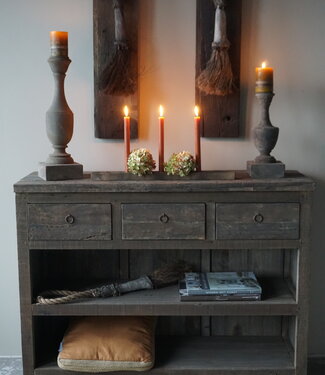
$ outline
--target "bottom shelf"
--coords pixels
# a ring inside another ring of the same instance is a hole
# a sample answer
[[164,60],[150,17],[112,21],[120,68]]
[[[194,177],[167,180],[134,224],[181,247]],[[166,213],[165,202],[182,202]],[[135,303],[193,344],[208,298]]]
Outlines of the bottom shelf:
[[[271,375],[294,375],[293,351],[290,345],[285,342],[282,337],[194,337],[190,336],[186,337],[171,336],[157,338],[156,359],[155,367],[147,373],[155,375],[171,374],[184,375],[194,374],[197,375],[242,375],[260,374]],[[35,375],[71,375],[71,371],[64,371],[59,369],[55,361],[54,362],[43,365],[35,369]],[[135,372],[115,372],[119,375],[129,375]]]

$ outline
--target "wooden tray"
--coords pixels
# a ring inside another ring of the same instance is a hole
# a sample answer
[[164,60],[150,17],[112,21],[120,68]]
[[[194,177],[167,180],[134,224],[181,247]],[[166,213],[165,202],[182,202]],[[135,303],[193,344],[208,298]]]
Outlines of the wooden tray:
[[130,173],[119,171],[110,171],[106,172],[91,172],[91,179],[97,181],[127,181],[160,180],[223,180],[235,180],[235,171],[207,171],[195,172],[189,175],[184,177],[176,176],[170,176],[165,173],[161,172],[154,172],[150,175],[141,176],[137,176]]

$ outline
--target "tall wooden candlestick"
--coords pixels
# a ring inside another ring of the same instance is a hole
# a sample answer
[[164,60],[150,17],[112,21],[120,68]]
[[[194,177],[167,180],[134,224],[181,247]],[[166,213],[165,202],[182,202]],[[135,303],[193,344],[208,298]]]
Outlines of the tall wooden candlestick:
[[163,172],[164,170],[164,122],[165,118],[164,117],[164,113],[163,106],[160,105],[159,112],[160,110],[159,125],[159,172]]
[[130,154],[130,122],[129,111],[127,106],[125,106],[124,109],[124,115],[125,113],[124,120],[124,139],[125,159],[125,172],[129,171],[128,170],[128,166],[127,166],[129,154]]
[[199,108],[196,106],[194,110],[195,115],[194,120],[194,124],[195,144],[195,153],[196,167],[196,171],[201,171],[201,148],[200,137],[201,139],[200,132],[200,127],[201,119],[199,115]]
[[48,60],[54,79],[54,94],[51,106],[46,113],[46,129],[47,135],[53,147],[54,151],[50,154],[45,163],[40,163],[39,168],[39,176],[46,180],[57,180],[78,179],[83,177],[83,168],[81,164],[75,163],[72,157],[66,151],[73,134],[74,116],[66,100],[64,88],[64,84],[66,73],[71,62],[68,56],[68,33],[61,31],[51,31],[50,36],[51,54]]
[[255,127],[253,133],[255,145],[260,154],[252,161],[247,161],[247,168],[249,175],[253,178],[280,178],[284,177],[285,171],[285,166],[282,162],[278,161],[270,154],[277,142],[279,133],[279,128],[272,125],[269,114],[269,108],[274,95],[273,90],[273,68],[266,67],[266,63],[262,63],[262,67],[256,68],[256,87],[255,89],[256,95],[261,107],[261,119],[257,127]]

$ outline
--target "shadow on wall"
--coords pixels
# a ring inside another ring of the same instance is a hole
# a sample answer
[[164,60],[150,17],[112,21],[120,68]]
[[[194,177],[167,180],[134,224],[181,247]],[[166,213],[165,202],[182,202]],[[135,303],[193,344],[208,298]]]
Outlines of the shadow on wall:
[[241,42],[241,70],[240,74],[241,88],[240,122],[240,137],[243,138],[249,139],[252,128],[257,124],[253,124],[252,113],[251,108],[253,107],[255,96],[251,95],[254,91],[253,83],[255,82],[254,70],[251,68],[256,66],[256,62],[251,60],[251,56],[256,56],[256,44],[257,35],[256,31],[258,26],[258,19],[260,0],[246,0],[242,2],[242,19]]

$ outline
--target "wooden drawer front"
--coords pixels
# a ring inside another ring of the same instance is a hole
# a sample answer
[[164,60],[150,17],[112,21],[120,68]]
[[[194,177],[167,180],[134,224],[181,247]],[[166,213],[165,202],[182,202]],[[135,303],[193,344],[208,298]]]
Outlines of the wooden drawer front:
[[106,240],[111,240],[111,204],[29,204],[29,240]]
[[122,238],[126,240],[167,240],[171,239],[182,240],[201,240],[205,239],[205,203],[181,204],[122,204]]
[[253,204],[246,203],[240,204],[227,204],[216,204],[216,239],[299,239],[299,203],[275,203]]

